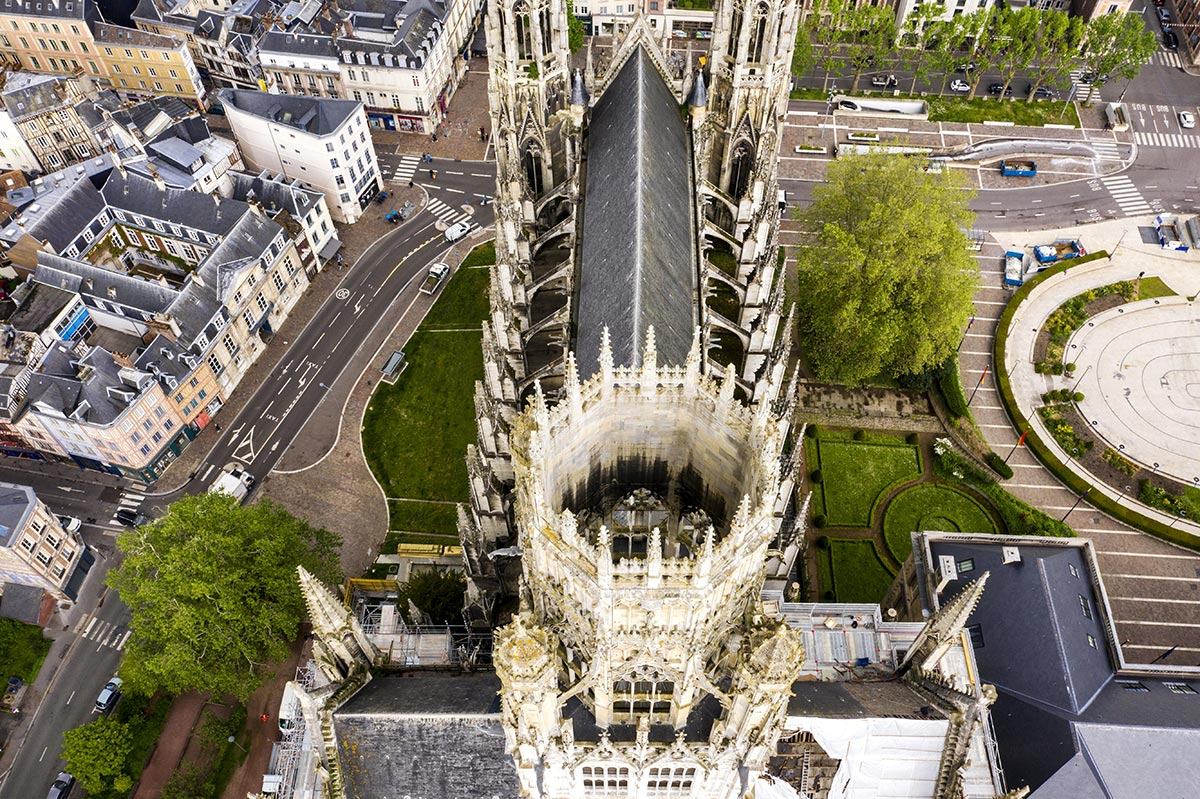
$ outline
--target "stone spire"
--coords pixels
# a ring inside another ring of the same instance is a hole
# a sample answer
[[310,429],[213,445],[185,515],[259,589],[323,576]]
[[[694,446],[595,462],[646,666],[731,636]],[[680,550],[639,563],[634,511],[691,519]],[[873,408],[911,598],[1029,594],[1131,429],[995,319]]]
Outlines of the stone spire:
[[357,671],[369,669],[380,657],[379,651],[367,637],[353,614],[339,602],[328,588],[302,566],[297,566],[298,578],[307,606],[314,636],[314,656],[324,673],[333,681],[338,681]]
[[[968,619],[978,605],[990,572],[986,572],[930,617],[922,631],[909,649],[901,666],[902,670],[915,666],[923,670],[932,670],[957,640]],[[922,660],[917,662],[918,655]]]

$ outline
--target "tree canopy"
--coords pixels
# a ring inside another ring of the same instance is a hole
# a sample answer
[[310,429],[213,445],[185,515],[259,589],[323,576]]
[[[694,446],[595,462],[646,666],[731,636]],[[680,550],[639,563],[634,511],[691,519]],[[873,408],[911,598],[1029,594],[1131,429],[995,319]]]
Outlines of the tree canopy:
[[410,623],[420,623],[420,619],[409,618],[407,601],[411,600],[418,610],[427,615],[433,624],[462,624],[462,612],[464,604],[465,579],[461,573],[452,571],[441,572],[430,570],[413,573],[407,582],[401,585],[399,592],[402,605],[402,612]]
[[121,534],[116,543],[124,558],[107,580],[130,608],[132,632],[121,668],[128,690],[148,695],[160,690],[175,694],[192,689],[234,695],[244,702],[269,674],[269,665],[285,657],[304,614],[304,603],[295,577],[298,564],[328,583],[338,583],[337,537],[289,514],[282,506],[268,502],[245,507],[226,494],[208,493],[175,501],[163,518]]
[[[1087,23],[1084,43],[1083,64],[1092,75],[1097,76],[1091,83],[1102,82],[1105,77],[1120,77],[1131,81],[1158,48],[1157,37],[1152,31],[1146,30],[1140,14],[1125,13],[1102,15],[1094,18]],[[1093,90],[1090,86],[1084,102],[1090,102]]]
[[584,41],[584,30],[582,21],[575,15],[574,8],[574,4],[571,0],[567,0],[567,10],[568,45],[571,54],[575,54],[582,48]]
[[810,363],[820,379],[855,384],[880,376],[890,378],[925,372],[944,362],[954,352],[972,309],[979,269],[969,251],[965,231],[974,223],[969,203],[973,195],[952,170],[930,173],[920,168],[922,162],[907,156],[872,153],[838,159],[830,164],[827,182],[814,188],[812,203],[799,214],[807,234],[797,251],[799,279],[798,304],[801,337]]
[[103,716],[85,725],[64,732],[62,753],[70,772],[89,794],[98,794],[112,789],[127,790],[133,783],[126,771],[126,762],[133,745],[133,730],[129,725],[109,716]]

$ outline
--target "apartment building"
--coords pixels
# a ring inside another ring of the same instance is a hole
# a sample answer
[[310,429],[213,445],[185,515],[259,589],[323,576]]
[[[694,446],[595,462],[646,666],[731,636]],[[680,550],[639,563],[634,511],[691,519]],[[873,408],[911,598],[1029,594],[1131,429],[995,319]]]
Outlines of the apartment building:
[[342,245],[338,239],[324,195],[320,192],[305,187],[300,181],[263,171],[255,175],[243,172],[230,172],[230,190],[224,195],[246,202],[259,204],[267,216],[285,228],[296,242],[301,261],[307,273],[312,277],[336,256]]
[[299,180],[324,194],[333,219],[352,224],[360,217],[365,207],[383,186],[362,103],[355,101],[326,99],[235,89],[221,89],[217,93],[248,166]]
[[0,169],[6,170],[18,170],[28,172],[41,170],[41,165],[36,156],[25,140],[24,136],[7,107],[0,103]]
[[152,94],[157,97],[168,95],[184,98],[202,106],[206,104],[206,92],[185,39],[100,22],[93,25],[96,50],[101,54],[108,77],[115,90],[123,93]]
[[43,588],[61,600],[76,600],[78,585],[71,580],[82,563],[89,567],[93,560],[78,532],[69,532],[29,486],[0,482],[0,581]]
[[227,4],[218,0],[140,0],[131,15],[136,26],[141,30],[185,40],[196,64],[202,71],[201,75],[218,87],[264,88],[263,76],[258,57],[258,42],[267,29],[263,18],[275,16],[279,6],[271,0],[236,0]]
[[306,95],[321,98],[346,98],[340,70],[340,57],[337,43],[332,35],[311,34],[301,31],[270,30],[258,42],[260,63],[270,91],[285,94]]
[[89,79],[78,79],[56,75],[25,72],[11,72],[6,75],[0,98],[9,116],[43,171],[52,171],[98,156],[100,150],[77,106],[88,96],[97,94],[97,86]]
[[205,119],[197,115],[181,121],[160,132],[144,145],[144,157],[124,160],[124,165],[128,170],[152,179],[161,179],[170,186],[208,194],[215,192],[228,197],[232,189],[232,172],[243,169],[241,154],[232,140],[212,134]]
[[95,0],[6,0],[0,7],[0,44],[11,59],[24,69],[50,73],[84,75],[100,78],[106,77],[104,65],[95,47],[91,25],[103,22]]
[[[322,222],[331,227],[327,213],[322,218],[318,193],[277,183],[270,175],[258,178],[258,189],[274,203],[281,197],[297,196],[294,214],[270,216],[260,200],[245,201],[168,186],[166,181],[113,166],[47,193],[29,207],[48,205],[5,227],[0,238],[28,240],[36,260],[33,293],[11,314],[7,324],[37,334],[46,346],[25,387],[12,390],[14,430],[38,452],[68,457],[80,466],[152,482],[221,408],[309,284],[305,265]],[[240,178],[238,185],[253,187],[254,178]],[[304,227],[310,218],[318,224],[313,232]]]

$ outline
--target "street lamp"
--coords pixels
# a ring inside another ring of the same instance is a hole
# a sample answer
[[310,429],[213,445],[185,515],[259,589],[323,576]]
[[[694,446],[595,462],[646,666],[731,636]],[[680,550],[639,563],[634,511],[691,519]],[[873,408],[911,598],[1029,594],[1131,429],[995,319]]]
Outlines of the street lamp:
[[1186,510],[1180,508],[1177,512],[1177,516],[1173,520],[1169,526],[1173,528],[1176,522],[1177,522],[1182,518],[1186,518]]
[[235,746],[245,753],[248,754],[247,750],[239,744],[237,743],[234,735],[228,735],[227,742]]

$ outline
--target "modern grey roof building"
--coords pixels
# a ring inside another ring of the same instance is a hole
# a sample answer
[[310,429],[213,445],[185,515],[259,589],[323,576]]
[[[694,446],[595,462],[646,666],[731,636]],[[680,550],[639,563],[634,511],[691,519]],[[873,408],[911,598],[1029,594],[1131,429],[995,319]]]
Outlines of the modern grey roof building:
[[953,560],[957,574],[935,598],[938,605],[944,604],[984,571],[990,574],[985,594],[967,623],[982,679],[994,685],[999,695],[991,713],[1008,787],[1030,786],[1032,799],[1136,799],[1152,784],[1154,797],[1195,797],[1200,774],[1200,670],[1130,668],[1123,662],[1090,541],[991,537],[926,532],[915,536],[918,569],[928,576],[921,581],[927,600],[934,567],[944,558]]
[[216,92],[222,103],[260,118],[291,126],[303,131],[320,136],[328,135],[343,125],[347,119],[363,107],[358,101],[314,98],[300,95],[282,95],[243,89],[222,89]]

